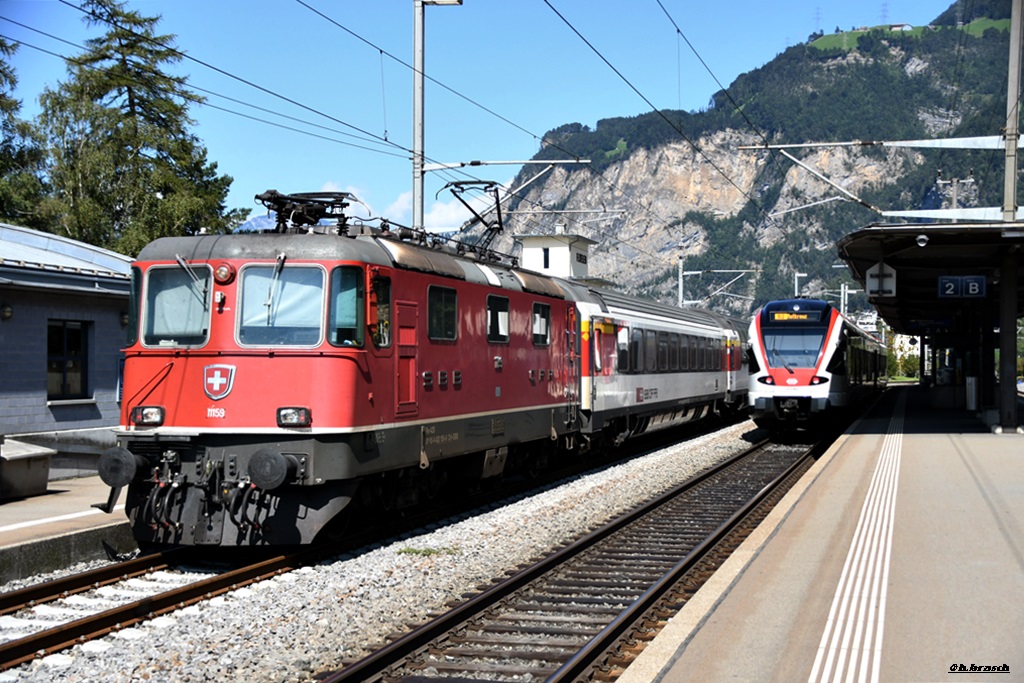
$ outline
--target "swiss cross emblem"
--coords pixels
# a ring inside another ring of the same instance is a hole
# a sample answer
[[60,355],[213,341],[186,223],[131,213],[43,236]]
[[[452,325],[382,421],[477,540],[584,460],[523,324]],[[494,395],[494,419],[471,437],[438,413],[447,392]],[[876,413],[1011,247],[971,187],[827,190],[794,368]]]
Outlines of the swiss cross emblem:
[[232,390],[235,371],[235,366],[217,364],[204,367],[204,390],[207,396],[214,400],[219,400],[227,396]]

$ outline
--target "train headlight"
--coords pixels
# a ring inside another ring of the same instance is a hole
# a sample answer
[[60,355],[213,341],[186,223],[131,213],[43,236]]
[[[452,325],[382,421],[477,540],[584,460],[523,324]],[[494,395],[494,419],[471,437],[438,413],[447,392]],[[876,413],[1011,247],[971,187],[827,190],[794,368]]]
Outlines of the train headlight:
[[229,284],[235,277],[235,267],[229,263],[219,263],[215,269],[214,276],[216,282],[221,285]]
[[277,425],[280,427],[307,427],[311,425],[312,421],[311,409],[303,407],[282,407],[277,409]]
[[136,425],[141,426],[158,426],[163,424],[164,418],[164,408],[161,406],[137,406],[132,408],[130,416],[130,421]]
[[829,380],[828,378],[819,376],[815,376],[811,378],[810,383],[812,385],[819,385],[828,382]]
[[757,381],[763,384],[774,385],[775,383],[774,379],[770,376],[758,377]]

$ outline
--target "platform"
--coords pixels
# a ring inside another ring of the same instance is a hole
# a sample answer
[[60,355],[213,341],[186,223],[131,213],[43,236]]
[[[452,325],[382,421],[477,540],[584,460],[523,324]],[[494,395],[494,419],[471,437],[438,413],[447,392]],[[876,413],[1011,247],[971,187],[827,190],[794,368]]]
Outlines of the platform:
[[135,546],[123,508],[124,492],[121,496],[121,504],[109,515],[90,506],[106,501],[110,490],[97,476],[70,479],[50,480],[44,494],[3,501],[0,505],[0,584],[36,573],[58,569],[73,563],[107,557],[103,548],[104,541],[119,552],[128,552]]
[[994,434],[972,412],[934,408],[927,390],[916,386],[893,388],[828,451],[751,536],[618,679],[619,683],[706,681],[1024,681],[1024,435]]

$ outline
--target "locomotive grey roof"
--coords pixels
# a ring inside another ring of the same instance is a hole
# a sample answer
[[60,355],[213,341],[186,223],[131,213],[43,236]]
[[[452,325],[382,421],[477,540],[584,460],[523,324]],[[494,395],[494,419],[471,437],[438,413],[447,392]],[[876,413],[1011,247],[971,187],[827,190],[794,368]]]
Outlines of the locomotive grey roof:
[[325,234],[269,234],[206,235],[202,236],[161,238],[144,247],[138,256],[138,260],[174,261],[178,255],[187,260],[244,259],[272,259],[280,252],[291,258],[308,260],[357,260],[384,266],[392,266],[391,257],[373,241]]

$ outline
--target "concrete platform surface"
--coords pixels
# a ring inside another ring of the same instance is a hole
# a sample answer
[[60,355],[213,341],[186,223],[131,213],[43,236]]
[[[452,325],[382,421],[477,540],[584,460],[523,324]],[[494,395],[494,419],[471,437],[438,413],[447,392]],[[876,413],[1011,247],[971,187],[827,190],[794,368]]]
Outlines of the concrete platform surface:
[[767,519],[618,679],[619,683],[706,681],[1024,681],[1024,436],[993,433],[971,413],[931,408],[926,389],[907,387],[894,389],[827,452]]
[[90,506],[107,500],[109,489],[97,476],[50,481],[45,494],[0,502],[0,583],[41,572],[50,571],[79,562],[106,557],[102,542],[105,541],[119,552],[127,552],[134,547],[123,505],[118,505],[112,514],[106,514]]

